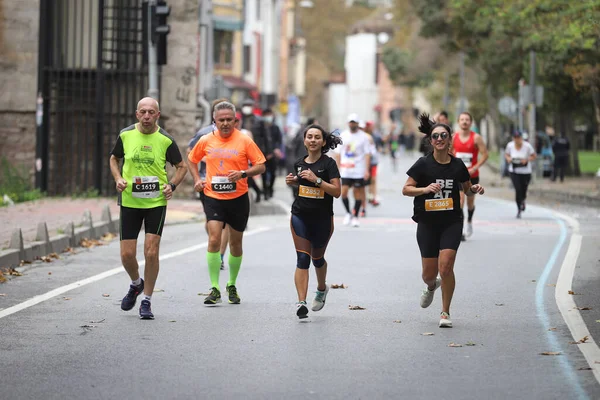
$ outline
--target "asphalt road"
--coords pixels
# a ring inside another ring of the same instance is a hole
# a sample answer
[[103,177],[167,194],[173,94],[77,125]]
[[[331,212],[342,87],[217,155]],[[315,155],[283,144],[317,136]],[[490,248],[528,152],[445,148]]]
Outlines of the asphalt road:
[[[154,321],[140,321],[136,309],[123,313],[118,306],[130,283],[119,267],[118,241],[23,269],[25,274],[0,287],[0,364],[2,368],[1,399],[225,398],[264,399],[370,399],[391,398],[414,399],[600,399],[600,386],[587,363],[574,341],[557,307],[554,287],[571,232],[549,209],[529,205],[522,220],[516,220],[513,203],[484,196],[478,198],[473,238],[460,247],[456,266],[457,286],[451,312],[454,329],[438,329],[441,298],[439,290],[430,309],[420,309],[420,259],[415,237],[415,224],[410,220],[412,201],[400,193],[410,159],[405,159],[395,175],[386,159],[380,171],[382,206],[369,211],[360,228],[343,227],[341,201],[336,201],[336,229],[326,256],[329,266],[328,283],[348,285],[346,289],[331,290],[325,308],[302,323],[295,317],[295,292],[293,280],[295,257],[287,214],[253,217],[244,243],[245,255],[238,283],[242,304],[205,307],[202,300],[209,287],[205,258],[206,236],[202,225],[195,223],[164,227],[161,270],[153,300]],[[583,246],[573,288],[589,306],[598,304],[598,290],[591,286],[597,277],[597,251],[593,239],[598,233],[593,210],[575,210],[582,221]],[[289,200],[289,193],[280,189],[277,195],[280,204]],[[595,322],[582,311],[590,330]],[[360,305],[364,310],[349,310],[349,305]],[[555,356],[544,356],[541,352],[561,352]],[[310,291],[316,287],[311,271]],[[220,278],[224,287],[228,270]]]

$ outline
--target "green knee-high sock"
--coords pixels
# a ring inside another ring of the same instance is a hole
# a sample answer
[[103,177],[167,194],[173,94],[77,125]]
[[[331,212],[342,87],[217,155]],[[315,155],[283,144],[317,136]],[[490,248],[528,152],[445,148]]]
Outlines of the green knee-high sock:
[[210,281],[211,279],[211,285],[219,290],[220,290],[219,284],[219,280],[221,261],[220,252],[218,251],[213,253],[208,251],[206,257],[208,266]]
[[237,257],[230,254],[229,255],[229,260],[228,258],[229,266],[230,276],[229,280],[227,284],[229,286],[234,285],[236,284],[236,280],[240,270],[242,261],[242,256]]

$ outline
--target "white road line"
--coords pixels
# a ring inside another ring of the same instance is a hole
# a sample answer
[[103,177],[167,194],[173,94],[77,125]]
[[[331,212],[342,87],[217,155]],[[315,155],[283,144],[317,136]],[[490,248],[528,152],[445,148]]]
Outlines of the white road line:
[[572,295],[567,293],[572,289],[572,284],[577,261],[581,250],[582,236],[580,233],[580,225],[577,220],[569,216],[553,211],[552,212],[556,215],[567,222],[572,227],[572,233],[568,248],[561,266],[556,286],[555,295],[556,302],[561,313],[575,341],[578,341],[587,335],[589,339],[586,342],[578,345],[579,350],[581,351],[593,372],[598,382],[600,383],[600,363],[600,349],[590,333],[578,309]]
[[[77,288],[96,282],[125,271],[123,267],[121,266],[115,268],[82,280],[57,288],[41,295],[36,296],[21,303],[0,311],[0,319],[8,316],[38,304]],[[200,244],[196,245],[166,254],[160,257],[160,261],[166,260],[193,252],[207,247],[208,241]],[[272,229],[267,227],[261,227],[244,233],[245,237],[261,233]],[[145,264],[145,260],[138,260],[140,267]]]

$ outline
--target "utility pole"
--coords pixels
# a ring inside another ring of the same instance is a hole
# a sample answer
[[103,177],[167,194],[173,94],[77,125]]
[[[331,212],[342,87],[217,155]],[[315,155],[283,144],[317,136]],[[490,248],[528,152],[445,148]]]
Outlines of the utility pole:
[[212,0],[199,0],[199,8],[200,12],[199,21],[199,25],[198,74],[197,81],[198,85],[197,90],[197,106],[201,109],[199,125],[198,128],[208,126],[213,117],[210,114],[210,105],[206,98],[206,94],[207,82],[212,81],[212,74],[211,70],[208,66],[208,61],[213,52],[209,52],[210,34],[212,30],[211,16],[212,12]]
[[148,14],[147,18],[149,23],[147,24],[148,34],[148,40],[147,44],[148,48],[148,72],[149,86],[147,94],[158,101],[159,100],[158,77],[157,50],[156,43],[154,39],[154,24],[152,23],[154,16],[154,11],[156,7],[156,0],[149,0],[147,10]]
[[529,122],[529,140],[534,149],[536,148],[537,135],[536,132],[536,53],[532,50],[530,53],[530,89]]
[[443,107],[443,109],[447,112],[448,112],[449,100],[449,74],[447,70],[444,73],[444,78],[445,82],[444,86]]
[[465,81],[464,83],[465,77],[465,56],[464,51],[461,51],[460,54],[459,76],[460,78],[460,86],[459,113],[461,113],[465,111]]

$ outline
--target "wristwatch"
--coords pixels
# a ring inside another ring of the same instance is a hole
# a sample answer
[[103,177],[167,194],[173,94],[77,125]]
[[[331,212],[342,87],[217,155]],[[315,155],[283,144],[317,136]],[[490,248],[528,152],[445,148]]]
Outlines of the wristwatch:
[[322,178],[318,177],[315,183],[317,185],[315,186],[320,186],[322,182]]
[[168,183],[171,187],[172,191],[175,191],[177,186],[178,185],[173,184],[175,183],[170,182]]
[[247,178],[248,176],[246,171],[241,171],[242,173],[241,177],[243,178]]

